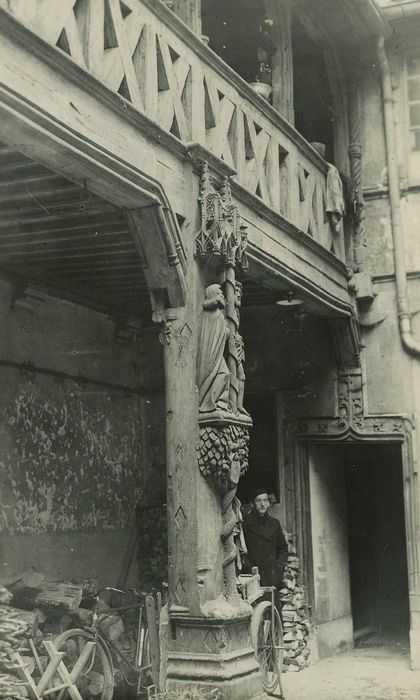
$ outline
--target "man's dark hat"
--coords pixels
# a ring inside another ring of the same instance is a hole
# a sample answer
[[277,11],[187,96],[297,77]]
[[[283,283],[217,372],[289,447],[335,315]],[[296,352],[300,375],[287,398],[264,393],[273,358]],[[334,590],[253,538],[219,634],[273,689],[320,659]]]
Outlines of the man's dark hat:
[[259,487],[261,488],[256,488],[252,490],[251,495],[251,500],[253,500],[262,494],[267,494],[267,496],[269,492],[268,491],[265,487]]

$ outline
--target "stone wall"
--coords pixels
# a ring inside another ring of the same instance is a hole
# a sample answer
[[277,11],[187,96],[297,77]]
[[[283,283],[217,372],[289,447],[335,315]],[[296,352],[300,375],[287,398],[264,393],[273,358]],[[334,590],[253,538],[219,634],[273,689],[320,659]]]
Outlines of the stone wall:
[[23,569],[33,566],[54,578],[95,576],[105,584],[114,583],[124,574],[134,583],[137,573],[127,560],[131,532],[134,526],[135,510],[143,492],[143,416],[146,397],[141,395],[142,341],[121,345],[115,341],[115,322],[105,316],[75,305],[44,296],[27,306],[13,304],[12,287],[3,281],[0,286],[0,320],[2,327],[0,343],[0,476],[2,487],[0,510],[0,541],[2,570]]

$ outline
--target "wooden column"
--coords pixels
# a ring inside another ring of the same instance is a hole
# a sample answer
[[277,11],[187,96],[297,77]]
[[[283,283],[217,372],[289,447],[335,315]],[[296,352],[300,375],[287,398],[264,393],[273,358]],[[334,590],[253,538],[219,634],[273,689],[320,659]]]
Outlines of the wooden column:
[[198,535],[196,445],[198,439],[197,414],[197,397],[195,385],[195,371],[197,340],[196,325],[192,300],[190,298],[185,308],[167,310],[161,326],[160,337],[164,347],[165,372],[166,417],[167,483],[169,574],[169,589],[170,607],[178,612],[198,614],[199,606],[197,576]]
[[290,123],[294,123],[293,77],[292,34],[292,8],[290,0],[264,0],[267,18],[273,20],[273,24],[269,30],[277,49],[271,60],[272,66],[272,104]]
[[[248,415],[240,416],[230,412],[228,421],[223,411],[215,410],[214,415],[203,414],[199,402],[197,356],[210,348],[200,339],[202,323],[204,333],[213,332],[213,323],[204,324],[210,290],[217,288],[222,306],[222,270],[218,259],[205,266],[196,262],[198,239],[207,234],[206,218],[202,227],[204,185],[196,173],[204,168],[200,162],[192,173],[186,165],[187,191],[191,193],[191,216],[187,219],[183,238],[187,256],[187,302],[185,307],[155,312],[155,320],[160,322],[160,334],[165,353],[168,505],[169,581],[168,621],[163,621],[161,630],[162,652],[161,679],[162,690],[176,691],[194,687],[218,688],[226,700],[242,698],[256,699],[262,696],[261,678],[250,641],[249,624],[251,609],[237,594],[234,564],[236,549],[233,539],[233,501],[237,483],[247,451],[246,432],[251,422]],[[227,458],[233,463],[225,482],[217,480],[216,472],[224,469]],[[219,331],[221,318],[224,327],[223,312],[218,309]],[[220,208],[228,202],[220,194]],[[238,260],[244,250],[235,248]]]

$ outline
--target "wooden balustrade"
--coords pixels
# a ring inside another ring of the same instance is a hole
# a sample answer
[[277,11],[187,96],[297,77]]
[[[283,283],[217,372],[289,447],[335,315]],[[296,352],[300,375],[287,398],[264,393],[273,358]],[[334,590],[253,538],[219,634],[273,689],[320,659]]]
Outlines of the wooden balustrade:
[[118,93],[166,131],[172,134],[185,144],[198,143],[229,164],[236,172],[234,179],[238,187],[255,196],[255,208],[260,200],[339,257],[343,257],[342,233],[333,233],[325,209],[325,196],[327,165],[294,129],[211,51],[159,2],[149,0],[0,0],[0,4],[47,42],[59,48],[113,91]]

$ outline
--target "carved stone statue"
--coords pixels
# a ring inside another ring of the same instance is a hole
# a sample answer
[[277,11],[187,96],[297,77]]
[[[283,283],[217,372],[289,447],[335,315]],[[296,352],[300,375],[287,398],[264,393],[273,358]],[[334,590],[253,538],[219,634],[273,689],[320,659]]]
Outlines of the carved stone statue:
[[205,291],[205,300],[203,304],[204,310],[199,342],[198,367],[197,379],[199,395],[199,410],[200,414],[214,412],[218,409],[222,411],[228,411],[230,373],[224,355],[226,345],[229,335],[229,331],[222,310],[225,306],[225,300],[219,284],[212,284]]

